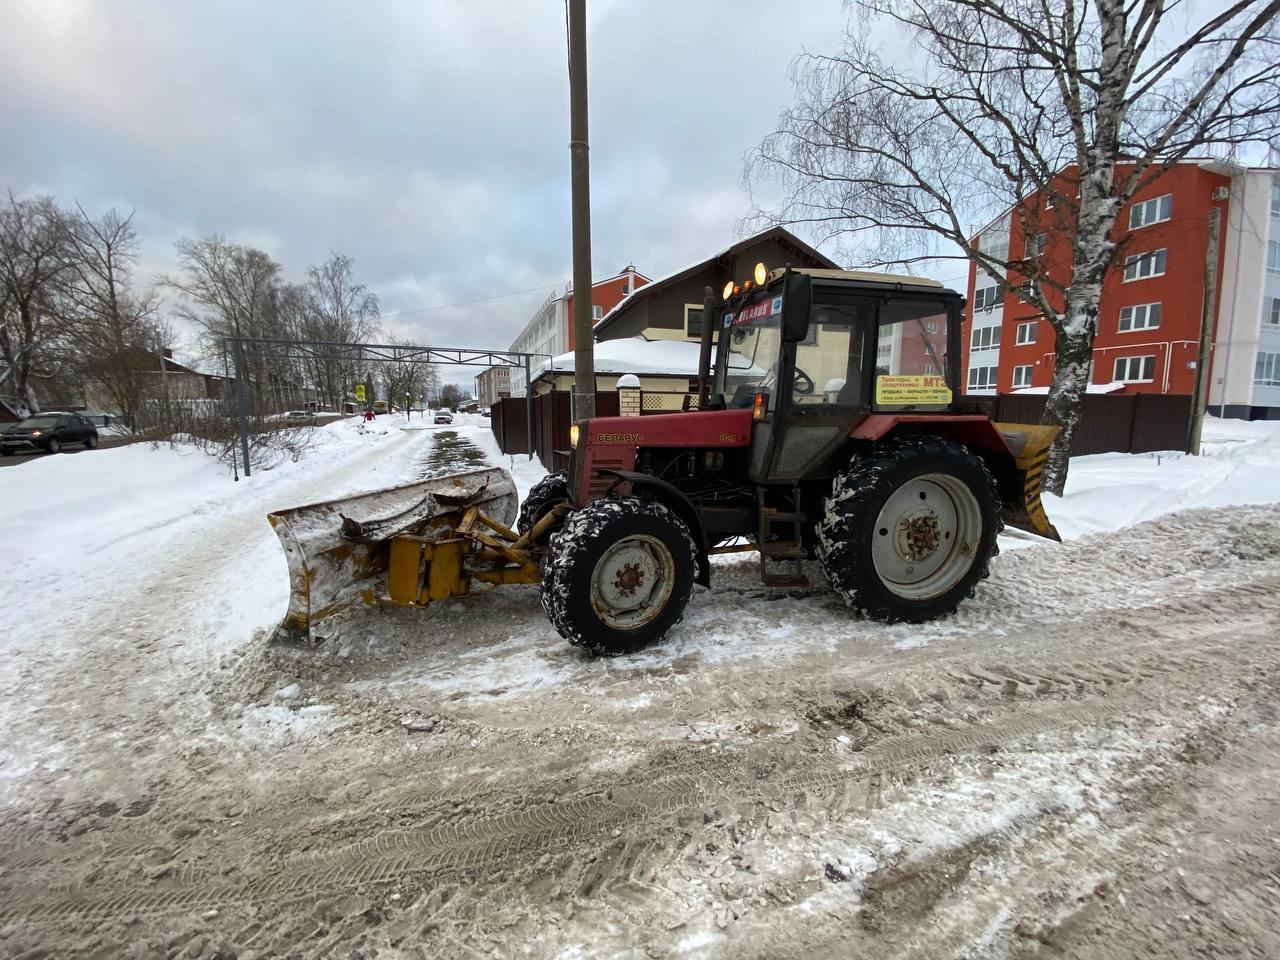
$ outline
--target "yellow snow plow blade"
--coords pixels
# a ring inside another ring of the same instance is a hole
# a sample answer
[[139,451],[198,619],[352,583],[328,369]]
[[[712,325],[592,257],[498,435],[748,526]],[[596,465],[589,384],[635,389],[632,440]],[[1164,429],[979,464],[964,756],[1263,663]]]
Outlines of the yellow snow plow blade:
[[490,467],[270,513],[268,517],[284,549],[290,577],[290,598],[287,614],[274,635],[278,641],[312,643],[315,624],[357,603],[399,602],[419,604],[466,592],[468,574],[463,565],[474,544],[489,537],[471,530],[482,525],[506,531],[516,514],[518,495],[509,473]]
[[994,423],[1014,456],[1016,472],[1017,499],[1006,499],[1002,512],[1004,520],[1009,525],[1060,542],[1061,536],[1046,515],[1041,499],[1041,474],[1053,441],[1061,429],[1055,426],[1002,423]]

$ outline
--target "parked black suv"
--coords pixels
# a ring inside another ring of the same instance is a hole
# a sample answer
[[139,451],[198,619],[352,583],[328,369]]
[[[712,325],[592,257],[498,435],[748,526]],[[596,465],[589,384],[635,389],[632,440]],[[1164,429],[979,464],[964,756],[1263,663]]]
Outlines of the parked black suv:
[[60,413],[56,414],[41,414],[26,418],[0,436],[0,455],[10,456],[19,451],[28,450],[43,450],[49,453],[57,453],[68,444],[83,444],[88,449],[97,448],[99,441],[98,432],[89,420],[77,414]]

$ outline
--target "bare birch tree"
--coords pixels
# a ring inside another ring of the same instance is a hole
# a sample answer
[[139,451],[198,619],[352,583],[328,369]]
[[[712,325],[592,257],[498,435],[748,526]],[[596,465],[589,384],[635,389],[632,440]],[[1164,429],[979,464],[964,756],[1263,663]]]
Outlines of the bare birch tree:
[[[185,304],[174,309],[176,314],[193,322],[204,331],[205,346],[220,354],[225,336],[260,338],[271,335],[276,318],[275,291],[281,267],[263,251],[233,243],[220,236],[214,235],[195,240],[184,238],[175,244],[182,273],[164,278],[160,282],[184,296]],[[260,413],[271,389],[267,360],[262,350],[249,348],[245,350],[249,391]]]
[[[363,284],[354,279],[354,262],[351,257],[334,252],[323,264],[309,268],[307,286],[310,307],[308,324],[304,330],[304,337],[313,340],[335,342],[368,342],[380,331],[380,310],[378,298]],[[317,361],[317,385],[335,404],[341,404],[344,387],[358,381],[356,365],[335,360]]]
[[[787,199],[761,216],[770,222],[811,225],[867,265],[901,267],[941,257],[972,260],[993,276],[1003,277],[1045,316],[1055,332],[1055,368],[1043,420],[1063,428],[1045,470],[1046,488],[1061,494],[1087,382],[1104,275],[1123,252],[1115,227],[1126,201],[1175,163],[1210,150],[1222,154],[1273,139],[1280,130],[1280,47],[1276,40],[1280,0],[1236,0],[1194,8],[1176,0],[863,0],[857,4],[840,54],[799,58],[795,73],[797,102],[747,161],[748,181],[781,181]],[[1010,250],[983,249],[971,226],[1010,210],[1014,228]],[[889,58],[872,43],[895,26],[909,56]],[[1069,250],[1070,275],[1049,275],[1047,249]]]
[[18,199],[10,192],[0,214],[0,391],[16,397],[20,406],[33,413],[40,408],[34,382],[38,377],[53,377],[65,361],[69,334],[60,314],[58,278],[66,269],[66,238],[60,213],[51,198]]
[[61,216],[66,242],[66,267],[59,277],[66,324],[77,340],[78,370],[85,379],[99,385],[128,423],[136,428],[143,401],[160,393],[155,388],[163,382],[162,362],[171,331],[156,317],[158,301],[154,291],[135,292],[132,275],[138,258],[138,241],[132,213],[125,217],[113,209],[94,219],[78,205],[75,211]]

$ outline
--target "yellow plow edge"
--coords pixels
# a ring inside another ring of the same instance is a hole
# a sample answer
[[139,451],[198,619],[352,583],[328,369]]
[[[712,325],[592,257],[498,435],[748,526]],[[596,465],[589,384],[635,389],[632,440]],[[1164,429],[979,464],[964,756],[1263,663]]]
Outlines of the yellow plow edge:
[[496,574],[498,582],[527,582],[530,559],[523,543],[507,545],[477,531],[481,526],[509,533],[517,508],[517,490],[507,471],[491,467],[274,512],[267,516],[284,549],[290,580],[290,606],[273,639],[296,643],[313,643],[316,624],[357,603],[393,602],[420,605],[468,592],[469,562],[483,550],[498,557],[486,557],[485,580]]
[[1060,542],[1061,536],[1048,518],[1041,499],[1041,481],[1043,468],[1051,447],[1060,430],[1057,426],[1004,423],[993,424],[1009,445],[1014,457],[1020,489],[1020,500],[1004,503],[1003,516],[1008,525]]

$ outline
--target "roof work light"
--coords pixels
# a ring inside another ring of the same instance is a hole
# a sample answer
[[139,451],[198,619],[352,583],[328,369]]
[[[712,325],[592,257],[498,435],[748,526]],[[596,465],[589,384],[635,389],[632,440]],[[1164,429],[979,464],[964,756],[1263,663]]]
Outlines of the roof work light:
[[758,262],[754,268],[754,278],[757,286],[761,286],[765,284],[767,277],[767,271],[763,262]]

